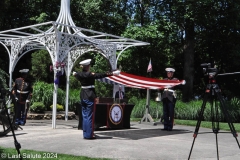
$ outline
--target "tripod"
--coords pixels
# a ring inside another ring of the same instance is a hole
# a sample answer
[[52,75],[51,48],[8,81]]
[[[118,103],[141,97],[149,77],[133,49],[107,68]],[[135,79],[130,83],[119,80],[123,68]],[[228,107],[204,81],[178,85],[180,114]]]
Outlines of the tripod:
[[219,133],[219,109],[221,109],[222,113],[223,113],[226,120],[232,133],[235,138],[239,148],[240,148],[240,146],[237,138],[238,134],[237,134],[234,126],[232,122],[229,114],[227,108],[225,101],[222,96],[221,94],[221,90],[216,82],[215,77],[215,75],[213,75],[209,74],[209,84],[207,84],[205,92],[202,106],[200,111],[199,116],[193,136],[194,137],[191,149],[189,155],[188,160],[189,160],[191,155],[192,151],[195,141],[196,137],[197,137],[200,125],[203,118],[203,114],[206,107],[206,104],[209,99],[211,107],[212,126],[212,130],[216,137],[216,143],[217,155],[217,159],[219,159],[218,140],[217,134]]
[[[10,126],[13,136],[14,140],[15,147],[18,153],[20,160],[22,160],[22,157],[20,151],[21,146],[18,142],[15,135],[14,128],[12,124],[6,103],[5,97],[8,96],[12,99],[13,103],[16,103],[14,99],[15,98],[12,98],[11,92],[4,89],[0,87],[0,99],[3,104],[3,108],[4,107],[1,111],[1,116],[2,124],[3,126],[7,125],[5,126]],[[7,121],[6,119],[7,116]]]

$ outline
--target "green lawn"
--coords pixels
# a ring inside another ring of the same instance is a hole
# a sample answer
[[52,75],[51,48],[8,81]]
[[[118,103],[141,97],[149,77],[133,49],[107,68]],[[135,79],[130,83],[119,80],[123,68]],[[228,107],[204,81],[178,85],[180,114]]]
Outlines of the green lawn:
[[[175,119],[174,122],[176,125],[196,126],[197,122],[196,120],[183,120]],[[212,128],[212,122],[206,121],[201,121],[201,123],[200,127],[207,128]],[[219,125],[220,130],[223,130],[230,131],[230,129],[228,123],[224,123],[220,122]],[[237,132],[240,132],[240,123],[233,123],[234,127]],[[136,121],[134,122],[141,121],[141,118],[131,118],[131,121]],[[155,118],[155,121],[158,121],[159,119],[156,120]]]
[[[91,158],[83,156],[76,156],[64,154],[52,153],[48,152],[50,153],[36,151],[30,150],[21,150],[20,148],[20,150],[22,157],[23,160],[37,160],[35,159],[42,160],[62,160],[108,160],[110,159],[102,158]],[[12,148],[8,148],[0,147],[0,159],[3,160],[18,160],[21,158],[17,157],[18,155],[16,149]]]
[[[174,120],[175,124],[181,125],[196,126],[197,122],[196,120],[180,120],[176,119]],[[219,127],[221,131],[222,130],[230,131],[230,129],[228,123],[221,123],[223,122],[219,123]],[[207,128],[212,128],[212,122],[205,121],[201,121],[201,123],[200,127]],[[233,125],[236,131],[239,132],[240,132],[240,123],[233,123]]]

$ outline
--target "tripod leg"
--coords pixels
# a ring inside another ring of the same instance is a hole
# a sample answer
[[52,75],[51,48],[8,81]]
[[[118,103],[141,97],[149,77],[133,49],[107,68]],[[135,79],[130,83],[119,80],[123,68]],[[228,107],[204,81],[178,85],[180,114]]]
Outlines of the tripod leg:
[[[17,141],[13,126],[11,122],[11,120],[10,116],[8,112],[8,108],[7,107],[5,98],[3,98],[3,104],[6,115],[6,117],[8,120],[13,136],[14,140],[15,147],[18,153],[18,155],[20,155],[19,159],[22,160],[22,157],[20,151],[21,146],[19,142],[18,144],[18,141]],[[6,95],[7,98],[9,96],[11,99],[11,103],[12,101],[15,107],[16,105],[15,98],[13,96],[10,91],[6,91],[6,93],[3,93],[3,89],[0,88],[1,92],[1,95]]]
[[218,138],[217,134],[219,133],[219,113],[218,104],[216,100],[216,96],[215,98],[214,93],[210,96],[214,96],[214,99],[212,98],[210,99],[211,111],[211,116],[212,126],[212,130],[215,135],[216,141],[217,159],[219,159],[218,143]]
[[217,159],[219,160],[219,156],[218,143],[218,139],[217,134],[215,134],[216,136],[216,145],[217,155]]
[[219,155],[218,142],[218,138],[217,134],[219,133],[219,107],[218,103],[216,99],[216,96],[214,100],[212,100],[211,108],[212,118],[212,128],[214,135],[215,133],[216,141],[216,145],[217,155],[217,159],[219,159]]
[[201,111],[200,109],[198,120],[196,126],[195,131],[193,135],[194,138],[193,141],[189,155],[188,160],[190,159],[192,151],[195,141],[196,137],[197,137],[200,125],[203,118],[204,111],[206,106],[207,100],[209,93],[206,93],[204,96],[203,103],[201,107]]
[[216,99],[212,100],[214,99],[211,99],[211,115],[212,125],[212,129],[213,133],[217,134],[219,131],[219,112],[218,105]]
[[240,149],[240,145],[239,142],[237,138],[238,135],[232,122],[230,118],[230,116],[227,109],[225,102],[222,97],[220,93],[218,92],[216,93],[218,98],[220,102],[220,106],[223,113],[226,119],[228,124],[231,131],[231,132],[235,138]]

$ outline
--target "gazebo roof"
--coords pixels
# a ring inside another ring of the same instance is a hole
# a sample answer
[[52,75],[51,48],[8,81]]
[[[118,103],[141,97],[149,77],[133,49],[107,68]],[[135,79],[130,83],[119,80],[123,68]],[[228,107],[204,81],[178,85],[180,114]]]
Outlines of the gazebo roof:
[[[65,46],[71,47],[69,46],[74,43],[76,44],[81,41],[85,44],[89,45],[90,44],[96,48],[101,50],[105,52],[105,57],[109,57],[110,54],[114,56],[110,59],[111,65],[116,67],[119,58],[123,52],[125,50],[130,47],[139,46],[149,45],[149,43],[127,38],[101,32],[79,27],[76,26],[73,21],[70,12],[70,0],[61,0],[61,6],[59,15],[56,21],[51,21],[43,23],[22,27],[7,30],[3,31],[0,31],[0,43],[8,50],[8,54],[12,56],[11,63],[11,69],[13,69],[18,61],[24,54],[30,50],[37,49],[46,49],[46,43],[55,43],[60,40],[55,39],[57,36],[61,36],[62,40],[63,41],[59,42],[62,48]],[[53,50],[51,54],[51,56],[53,62],[56,56]],[[61,61],[63,61],[67,55],[59,56]],[[71,50],[80,50],[82,49],[78,46]],[[116,55],[115,51],[120,51],[116,59],[114,58]],[[11,46],[11,52],[15,53],[10,53],[9,47],[6,46]],[[53,48],[53,44],[47,46]],[[80,54],[79,52],[74,54]],[[74,63],[76,59],[74,59],[73,62]]]
[[70,0],[61,0],[61,6],[59,15],[56,21],[51,21],[43,23],[27,26],[8,30],[2,31],[0,31],[0,41],[16,40],[21,39],[26,39],[33,40],[40,36],[44,36],[44,35],[54,33],[56,28],[60,31],[65,33],[82,37],[89,39],[91,42],[96,43],[99,41],[108,43],[117,44],[117,49],[120,50],[128,46],[134,46],[149,45],[149,43],[122,37],[109,34],[92,30],[79,27],[76,26],[73,21],[71,17],[70,10]]
[[[129,46],[135,46],[148,45],[149,43],[144,42],[127,38],[126,38],[105,33],[79,27],[69,25],[61,23],[54,21],[49,21],[51,22],[47,22],[34,25],[7,30],[3,31],[0,31],[0,41],[11,40],[26,39],[33,40],[40,36],[44,36],[44,35],[53,33],[55,31],[53,26],[57,26],[58,30],[60,30],[67,29],[67,33],[72,35],[84,37],[92,41],[93,42],[102,41],[109,43],[114,43],[118,45],[117,49],[118,48]],[[45,30],[41,28],[49,28],[49,29],[45,31]]]

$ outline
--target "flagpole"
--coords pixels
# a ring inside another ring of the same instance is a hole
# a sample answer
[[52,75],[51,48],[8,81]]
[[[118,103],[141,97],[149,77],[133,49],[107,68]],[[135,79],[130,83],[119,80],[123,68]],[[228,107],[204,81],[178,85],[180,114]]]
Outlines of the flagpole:
[[[156,125],[156,124],[153,119],[151,115],[149,114],[150,104],[150,90],[151,89],[147,88],[146,104],[145,114],[139,123],[152,123],[150,124]],[[147,72],[150,72],[150,77],[151,79],[152,66],[151,61],[151,57],[149,63],[147,70]]]

